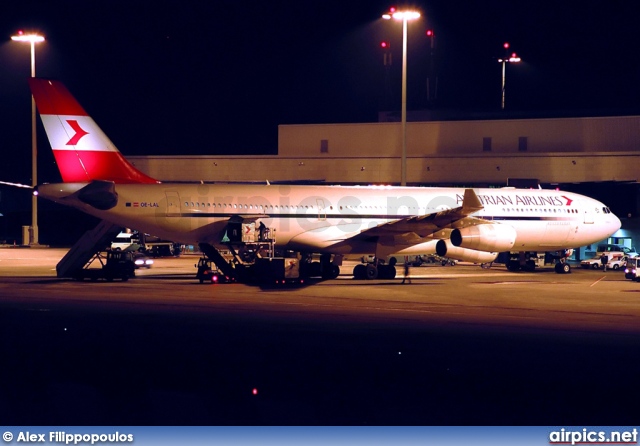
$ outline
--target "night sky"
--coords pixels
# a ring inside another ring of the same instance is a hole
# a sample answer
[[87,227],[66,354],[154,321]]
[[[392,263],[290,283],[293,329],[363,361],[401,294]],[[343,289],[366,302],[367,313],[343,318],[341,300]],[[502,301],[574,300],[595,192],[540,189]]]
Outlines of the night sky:
[[[30,183],[30,100],[26,81],[30,69],[28,44],[10,42],[10,36],[20,29],[41,32],[48,39],[36,49],[36,75],[62,80],[125,155],[226,154],[276,153],[278,124],[360,122],[376,122],[380,109],[400,109],[401,23],[379,19],[391,4],[386,1],[194,1],[25,1],[2,5],[0,34],[6,42],[0,46],[0,180]],[[507,67],[507,110],[520,111],[588,110],[594,115],[622,109],[628,113],[640,105],[640,36],[637,25],[640,7],[632,0],[595,1],[425,0],[413,3],[424,16],[409,25],[408,109],[499,111],[500,104],[501,65],[496,60],[505,53],[501,45],[507,40],[524,62]],[[59,181],[44,134],[40,140],[40,181]],[[438,79],[436,102],[427,103],[426,80],[432,59]],[[380,41],[391,41],[394,64],[385,78]],[[436,36],[435,54],[431,59],[426,30],[433,29]]]

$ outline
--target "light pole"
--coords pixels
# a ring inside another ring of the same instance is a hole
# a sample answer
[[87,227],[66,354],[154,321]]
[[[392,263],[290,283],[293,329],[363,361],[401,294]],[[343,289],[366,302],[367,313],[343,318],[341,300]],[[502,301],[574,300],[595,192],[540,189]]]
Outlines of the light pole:
[[[521,61],[521,58],[517,57],[516,53],[512,53],[511,56],[505,55],[505,58],[498,59],[498,62],[502,63],[502,88],[501,105],[501,109],[504,110],[505,106],[505,96],[506,74],[506,63],[516,63]],[[506,53],[509,47],[509,43],[504,43],[503,47],[505,48]]]
[[[37,185],[37,151],[36,128],[36,107],[33,95],[31,99],[32,131],[32,185],[35,189]],[[30,43],[31,53],[31,78],[35,77],[35,44],[44,41],[44,37],[34,33],[28,34],[19,31],[18,34],[11,37],[12,41],[25,42]],[[32,195],[32,232],[29,245],[38,245],[39,241],[37,219],[37,199],[36,195]]]
[[406,81],[407,59],[407,35],[408,21],[416,19],[420,17],[420,12],[408,10],[404,11],[399,11],[392,7],[389,12],[382,15],[383,19],[389,20],[392,18],[396,20],[401,20],[403,24],[403,45],[402,50],[403,54],[402,63],[402,97],[401,120],[402,146],[401,173],[401,185],[406,186],[407,169],[406,162]]

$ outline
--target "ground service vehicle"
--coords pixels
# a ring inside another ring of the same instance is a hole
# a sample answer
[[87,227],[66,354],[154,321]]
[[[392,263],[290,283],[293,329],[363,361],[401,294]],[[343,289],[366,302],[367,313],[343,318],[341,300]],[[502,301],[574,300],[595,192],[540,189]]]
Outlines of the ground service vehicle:
[[253,276],[262,284],[287,285],[295,285],[304,283],[304,279],[300,275],[300,262],[298,258],[294,257],[266,257],[257,259],[252,267],[255,268]]
[[600,254],[599,256],[584,260],[581,263],[581,267],[586,269],[587,268],[599,269],[602,265],[601,258]]
[[625,256],[623,257],[617,257],[607,263],[607,269],[611,269],[615,271],[619,270],[620,269],[624,269],[629,259],[629,257]]
[[635,257],[639,255],[634,248],[630,248],[625,246],[613,244],[601,244],[597,246],[596,258],[603,254],[607,254],[611,260],[612,257],[621,257],[625,255],[631,257]]
[[167,256],[172,256],[175,254],[174,247],[174,243],[170,241],[162,240],[160,238],[145,234],[134,232],[120,232],[111,244],[111,250],[124,250],[144,252],[154,257]]
[[151,268],[154,262],[154,260],[148,257],[145,253],[141,252],[132,252],[132,259],[134,263],[136,269],[143,268]]
[[[130,278],[135,277],[135,265],[132,252],[110,250],[106,252],[106,256],[101,253],[96,254],[84,267],[76,272],[73,276],[74,279],[79,280],[89,279],[95,281],[102,279],[109,281],[116,279],[126,281]],[[96,260],[100,263],[101,267],[91,267]]]
[[625,269],[625,279],[638,280],[639,269],[640,265],[640,258],[636,257],[628,259]]
[[199,262],[195,266],[197,269],[196,277],[200,283],[208,282],[215,283],[224,283],[236,281],[231,277],[224,274],[218,269],[216,267],[212,260],[203,257],[199,259]]

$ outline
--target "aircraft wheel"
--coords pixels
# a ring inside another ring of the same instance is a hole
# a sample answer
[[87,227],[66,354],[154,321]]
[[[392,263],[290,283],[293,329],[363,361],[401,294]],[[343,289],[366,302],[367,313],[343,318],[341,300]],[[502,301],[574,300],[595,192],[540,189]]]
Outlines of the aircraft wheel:
[[555,266],[555,272],[561,274],[566,274],[571,272],[571,268],[569,264],[565,263],[557,263]]
[[329,279],[334,279],[338,277],[340,272],[340,268],[337,265],[331,264],[325,266],[322,273],[322,278],[326,280]]
[[323,276],[321,263],[317,261],[314,261],[310,263],[309,262],[308,267],[309,267],[308,274],[309,277],[321,277]]
[[378,278],[383,279],[394,279],[396,275],[396,269],[394,266],[388,265],[380,265],[378,268]]
[[509,271],[516,272],[520,270],[520,265],[518,261],[509,261],[507,264],[507,268]]
[[367,274],[366,265],[362,264],[359,264],[354,267],[353,273],[354,279],[362,280],[367,278]]
[[372,280],[378,278],[378,268],[373,264],[368,264],[366,267],[366,278],[370,280]]
[[395,267],[390,265],[389,268],[389,279],[394,279],[396,276],[397,271]]

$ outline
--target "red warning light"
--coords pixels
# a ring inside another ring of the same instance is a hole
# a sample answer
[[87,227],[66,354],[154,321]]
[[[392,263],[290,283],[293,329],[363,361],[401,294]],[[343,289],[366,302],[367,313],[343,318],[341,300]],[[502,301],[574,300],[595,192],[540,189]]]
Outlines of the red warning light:
[[392,13],[395,13],[396,12],[396,8],[394,7],[390,7],[389,11]]
[[433,34],[433,30],[427,30],[426,32],[426,36],[430,37],[433,36],[434,32]]
[[390,49],[390,42],[387,41],[383,41],[380,43],[380,47],[383,49]]
[[506,41],[503,45],[504,48],[507,49],[509,48],[509,43],[507,42]]
[[252,392],[253,395],[257,395],[258,393],[257,387],[256,389],[255,387],[252,391]]

